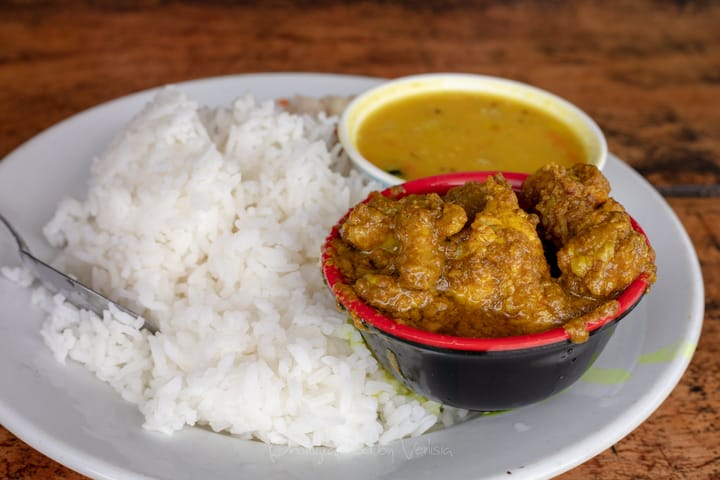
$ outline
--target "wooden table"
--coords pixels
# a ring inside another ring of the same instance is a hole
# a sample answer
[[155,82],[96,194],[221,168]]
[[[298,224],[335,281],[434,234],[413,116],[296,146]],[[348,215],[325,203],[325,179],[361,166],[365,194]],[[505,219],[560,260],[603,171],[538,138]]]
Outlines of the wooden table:
[[[550,90],[574,102],[596,119],[608,137],[610,150],[632,165],[664,194],[690,234],[702,264],[706,293],[704,333],[689,370],[664,404],[638,429],[603,453],[560,477],[564,479],[720,479],[719,366],[720,362],[720,100],[720,4],[711,2],[621,1],[602,6],[590,1],[570,2],[521,0],[494,4],[488,1],[376,2],[363,1],[271,2],[235,6],[230,2],[169,2],[130,0],[114,2],[30,2],[0,3],[0,158],[42,130],[88,107],[141,89],[200,77],[251,72],[294,71],[332,72],[390,77],[430,71],[480,72],[525,81]],[[45,457],[0,427],[0,479],[84,478]]]

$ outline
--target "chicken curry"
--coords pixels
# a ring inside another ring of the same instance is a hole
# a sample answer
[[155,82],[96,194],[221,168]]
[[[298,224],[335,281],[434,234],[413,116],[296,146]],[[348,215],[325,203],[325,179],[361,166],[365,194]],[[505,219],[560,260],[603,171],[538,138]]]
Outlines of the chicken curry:
[[357,206],[346,219],[333,246],[333,260],[356,295],[370,305],[399,322],[428,331],[466,337],[499,337],[541,332],[563,325],[576,343],[587,339],[587,322],[614,314],[619,307],[615,297],[642,273],[650,285],[656,278],[655,255],[644,236],[634,229],[630,218],[621,205],[609,196],[610,184],[595,166],[580,164],[567,168],[552,163],[527,178],[518,192],[499,174],[482,183],[471,182],[450,190],[442,197],[436,194],[416,195],[395,198],[373,193],[368,202]]

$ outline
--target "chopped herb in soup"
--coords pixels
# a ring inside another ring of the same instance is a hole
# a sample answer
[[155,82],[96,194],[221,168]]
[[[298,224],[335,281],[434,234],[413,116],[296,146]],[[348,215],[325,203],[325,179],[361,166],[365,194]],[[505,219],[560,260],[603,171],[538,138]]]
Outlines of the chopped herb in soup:
[[411,179],[448,172],[490,170],[533,172],[551,160],[555,163],[566,166],[584,162],[586,158],[584,146],[571,127],[561,120],[534,106],[504,97],[472,92],[434,92],[404,98],[388,103],[370,114],[358,129],[357,148],[368,160],[389,173]]

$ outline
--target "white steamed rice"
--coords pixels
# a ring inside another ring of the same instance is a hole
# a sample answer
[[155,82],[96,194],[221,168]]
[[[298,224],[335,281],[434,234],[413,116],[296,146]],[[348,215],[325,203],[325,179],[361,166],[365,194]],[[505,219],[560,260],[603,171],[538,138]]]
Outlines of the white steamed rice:
[[[169,433],[196,424],[269,443],[308,447],[325,446],[347,451],[422,433],[438,424],[450,424],[466,414],[408,393],[384,372],[324,287],[319,266],[320,247],[333,222],[374,187],[349,168],[334,137],[335,117],[296,115],[281,111],[271,102],[259,104],[251,95],[237,100],[228,108],[208,109],[170,87],[161,91],[92,164],[86,200],[65,199],[43,231],[51,244],[62,250],[54,264],[139,312],[161,329],[155,336],[142,329],[143,320],[107,310],[103,318],[76,308],[41,288],[35,288],[32,300],[50,313],[41,334],[59,362],[78,361],[140,409],[147,429]],[[5,274],[26,285],[27,276],[7,268]]]

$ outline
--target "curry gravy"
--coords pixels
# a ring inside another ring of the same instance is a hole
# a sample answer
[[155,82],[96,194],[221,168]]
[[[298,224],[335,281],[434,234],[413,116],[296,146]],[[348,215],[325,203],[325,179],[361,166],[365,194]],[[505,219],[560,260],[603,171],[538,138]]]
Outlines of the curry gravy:
[[339,237],[334,239],[331,250],[332,260],[355,295],[370,306],[396,321],[426,331],[463,337],[502,337],[537,333],[563,326],[575,343],[588,339],[587,323],[614,316],[620,306],[616,299],[641,274],[651,285],[656,279],[655,254],[643,234],[633,226],[632,220],[621,205],[609,196],[610,183],[594,165],[578,164],[568,169],[551,163],[528,177],[517,193],[501,174],[490,176],[483,183],[469,182],[452,188],[442,196],[432,193],[396,197],[375,192],[352,210],[342,224]]

